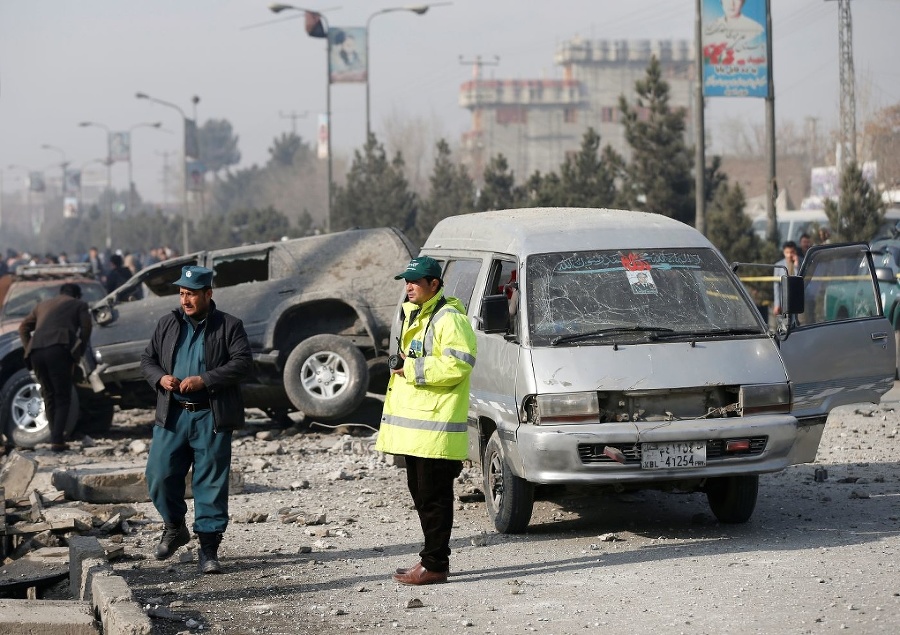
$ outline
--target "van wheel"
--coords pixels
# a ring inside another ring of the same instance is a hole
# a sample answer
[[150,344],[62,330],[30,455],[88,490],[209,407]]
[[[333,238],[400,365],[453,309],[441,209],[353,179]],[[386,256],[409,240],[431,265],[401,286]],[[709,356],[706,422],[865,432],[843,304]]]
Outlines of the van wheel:
[[291,352],[286,361],[283,374],[285,391],[293,405],[309,418],[326,421],[335,419],[353,412],[362,402],[365,397],[369,379],[365,357],[356,346],[335,335],[321,334],[304,340]]
[[718,520],[723,523],[735,524],[748,522],[753,513],[757,499],[759,479],[758,475],[749,475],[745,476],[734,476],[713,478],[708,480],[705,489],[710,508]]
[[[0,391],[0,430],[4,430],[11,444],[23,448],[34,448],[37,444],[50,442],[50,427],[39,383],[29,370],[21,369],[12,375]],[[72,399],[66,426],[66,438],[68,438],[74,429],[78,417],[79,403],[76,389],[72,387]]]
[[484,485],[486,508],[498,532],[506,534],[522,533],[526,530],[532,514],[534,499],[534,485],[512,473],[505,459],[498,433],[494,431],[486,447],[482,463],[484,475]]

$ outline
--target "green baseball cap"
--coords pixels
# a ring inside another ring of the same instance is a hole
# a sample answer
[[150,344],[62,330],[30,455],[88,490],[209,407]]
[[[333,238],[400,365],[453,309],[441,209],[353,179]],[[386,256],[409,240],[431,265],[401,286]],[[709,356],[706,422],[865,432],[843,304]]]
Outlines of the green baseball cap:
[[442,272],[441,265],[433,258],[426,256],[421,256],[411,260],[407,266],[405,271],[395,276],[394,280],[404,279],[408,281],[418,280],[425,277],[442,278]]

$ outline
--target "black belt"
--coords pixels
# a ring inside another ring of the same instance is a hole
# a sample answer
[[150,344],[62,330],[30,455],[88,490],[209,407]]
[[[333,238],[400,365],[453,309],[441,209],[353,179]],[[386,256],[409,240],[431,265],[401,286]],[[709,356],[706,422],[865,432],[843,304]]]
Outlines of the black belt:
[[193,412],[210,408],[210,403],[208,400],[203,402],[196,402],[182,401],[176,400],[178,404],[186,410]]

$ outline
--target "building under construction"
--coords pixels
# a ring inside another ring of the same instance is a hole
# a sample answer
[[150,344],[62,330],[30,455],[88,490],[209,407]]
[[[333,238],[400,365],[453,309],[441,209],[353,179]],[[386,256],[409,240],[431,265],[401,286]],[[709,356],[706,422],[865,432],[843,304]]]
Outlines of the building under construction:
[[623,128],[620,122],[619,97],[623,95],[632,103],[635,97],[635,81],[644,78],[652,55],[660,61],[663,75],[670,88],[670,106],[687,110],[686,138],[693,139],[694,53],[691,42],[686,40],[587,40],[575,38],[560,44],[555,55],[555,62],[563,68],[563,79],[504,80],[482,78],[484,64],[478,58],[473,64],[473,78],[460,87],[460,105],[472,112],[472,127],[462,138],[462,158],[476,182],[481,184],[485,163],[498,154],[504,155],[518,180],[522,181],[535,171],[558,171],[566,156],[579,150],[584,132],[591,126],[601,135],[601,146],[610,145],[620,154],[629,156]]

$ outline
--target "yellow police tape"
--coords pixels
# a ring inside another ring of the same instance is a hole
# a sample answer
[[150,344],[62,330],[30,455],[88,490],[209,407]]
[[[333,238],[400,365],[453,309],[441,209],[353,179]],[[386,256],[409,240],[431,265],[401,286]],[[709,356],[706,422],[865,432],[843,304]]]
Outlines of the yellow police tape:
[[[820,281],[868,281],[872,279],[867,275],[849,275],[847,276],[818,276],[813,280]],[[739,279],[743,282],[780,282],[781,277],[771,276],[740,276]]]

